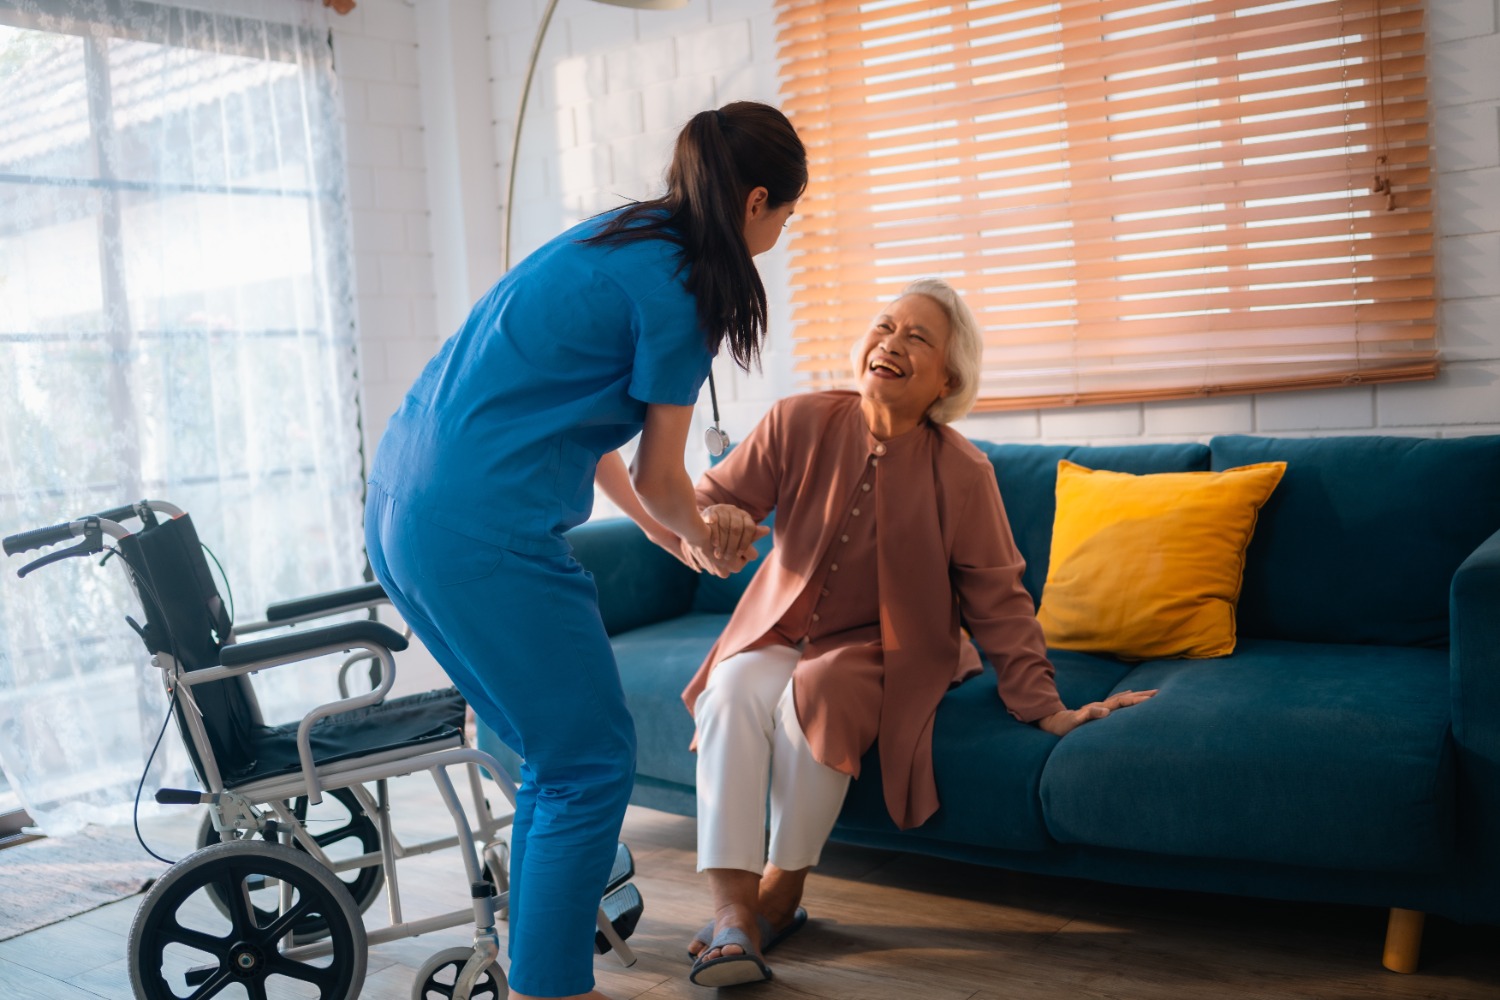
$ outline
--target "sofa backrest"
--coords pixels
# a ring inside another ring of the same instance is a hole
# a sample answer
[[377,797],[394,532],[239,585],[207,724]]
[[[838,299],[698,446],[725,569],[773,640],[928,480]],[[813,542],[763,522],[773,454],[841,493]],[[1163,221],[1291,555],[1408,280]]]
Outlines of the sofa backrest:
[[974,441],[995,468],[1003,503],[1017,544],[1027,564],[1022,582],[1039,605],[1048,570],[1052,529],[1056,510],[1056,487],[1058,460],[1066,459],[1089,468],[1135,474],[1202,471],[1209,470],[1209,447],[1199,443],[1134,445],[1103,447],[1021,444],[998,444]]
[[1288,470],[1261,512],[1248,553],[1238,613],[1238,635],[1303,641],[1441,646],[1448,641],[1449,591],[1456,569],[1477,546],[1500,528],[1500,435],[1447,439],[1372,436],[1295,439],[1235,435],[1211,439],[1212,469],[1219,470],[1261,462],[1286,461]]

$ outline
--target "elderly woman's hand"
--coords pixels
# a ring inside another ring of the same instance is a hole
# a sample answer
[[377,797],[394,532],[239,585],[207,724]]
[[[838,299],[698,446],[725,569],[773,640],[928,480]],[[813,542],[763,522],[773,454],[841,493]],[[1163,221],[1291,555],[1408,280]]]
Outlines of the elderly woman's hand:
[[683,554],[690,565],[721,577],[727,577],[759,556],[753,544],[770,532],[768,528],[757,525],[748,513],[734,505],[718,504],[701,510],[701,515],[708,532],[708,540],[700,547],[683,542]]
[[1139,692],[1127,691],[1118,693],[1101,702],[1094,702],[1072,710],[1063,710],[1038,720],[1038,727],[1058,737],[1064,736],[1082,724],[1108,716],[1112,711],[1141,703],[1157,694],[1157,689]]

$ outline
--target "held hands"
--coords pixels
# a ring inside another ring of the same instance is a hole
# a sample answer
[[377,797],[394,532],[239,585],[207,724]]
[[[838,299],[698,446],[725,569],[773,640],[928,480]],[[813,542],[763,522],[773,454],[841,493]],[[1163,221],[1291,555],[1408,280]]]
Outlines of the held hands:
[[726,577],[738,571],[758,556],[753,543],[768,534],[770,529],[756,524],[747,512],[733,505],[719,504],[701,510],[701,515],[706,531],[701,539],[682,539],[680,559],[692,568]]
[[1094,702],[1072,710],[1066,709],[1040,719],[1037,724],[1042,729],[1058,737],[1063,737],[1082,724],[1108,716],[1112,711],[1136,705],[1154,696],[1158,691],[1154,689],[1140,692],[1126,691],[1113,695],[1101,702]]

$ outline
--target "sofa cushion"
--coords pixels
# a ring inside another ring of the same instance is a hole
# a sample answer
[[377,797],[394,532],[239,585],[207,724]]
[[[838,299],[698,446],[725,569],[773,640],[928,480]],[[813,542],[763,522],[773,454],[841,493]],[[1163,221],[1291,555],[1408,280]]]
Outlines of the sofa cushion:
[[[1038,787],[1045,761],[1059,741],[1035,726],[1018,722],[1007,713],[998,695],[994,670],[987,663],[983,673],[950,691],[941,702],[934,727],[933,762],[941,807],[914,835],[959,844],[1017,850],[1043,850],[1052,845],[1041,812]],[[1130,668],[1115,660],[1075,652],[1052,651],[1059,692],[1068,706],[1104,699]],[[839,830],[895,832],[884,803],[877,750],[872,749],[862,761],[860,779],[852,784],[839,821]]]
[[637,726],[637,773],[691,787],[695,781],[695,756],[689,749],[695,731],[694,721],[680,699],[682,693],[729,619],[726,614],[688,614],[672,620],[639,628],[611,638],[628,706]]
[[1092,469],[1139,474],[1170,472],[1204,471],[1209,468],[1209,448],[1201,444],[1130,445],[1111,447],[1060,446],[1029,444],[996,444],[974,440],[973,444],[986,454],[995,469],[1002,498],[1015,540],[1027,564],[1023,582],[1035,601],[1040,602],[1049,566],[1050,543],[1056,508],[1055,495],[1058,461],[1065,459]]
[[1249,549],[1239,611],[1240,636],[1326,642],[1441,645],[1448,639],[1448,600],[1452,577],[1463,560],[1500,526],[1500,436],[1439,439],[1384,437],[1340,437],[1301,439],[1225,436],[1211,441],[1213,469],[1271,461],[1286,461],[1287,474],[1260,513],[1260,522]]
[[1443,652],[1417,648],[1307,644],[1244,639],[1235,655],[1218,661],[1156,661],[1138,666],[1121,683],[1121,688],[1161,689],[1154,699],[1079,728],[1061,741],[1046,763],[1040,789],[1048,829],[1061,842],[1173,855],[1359,870],[1438,870],[1448,858],[1453,842],[1454,759],[1450,741],[1448,658]]
[[1139,660],[1174,657],[1211,658],[1233,653],[1236,639],[1235,614],[1246,552],[1260,509],[1285,471],[1285,463],[1268,463],[1218,472],[1161,473],[1142,476],[1090,469],[1065,460],[1059,463],[1056,515],[1047,583],[1037,616],[1050,646]]

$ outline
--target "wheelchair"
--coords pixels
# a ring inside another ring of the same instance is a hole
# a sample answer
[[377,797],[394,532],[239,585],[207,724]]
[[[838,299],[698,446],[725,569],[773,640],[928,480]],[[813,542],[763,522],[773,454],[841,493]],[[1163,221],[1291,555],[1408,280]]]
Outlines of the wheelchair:
[[[388,699],[395,677],[395,655],[409,646],[406,636],[372,619],[290,628],[388,603],[382,587],[371,584],[275,604],[260,623],[235,624],[221,599],[190,516],[170,503],[146,500],[2,539],[7,556],[80,538],[79,544],[43,555],[18,571],[21,576],[63,559],[92,556],[108,548],[120,557],[142,609],[144,624],[127,617],[161,672],[175,721],[203,790],[158,789],[158,803],[207,805],[195,851],[170,866],[143,896],[128,935],[129,982],[138,1000],[203,1000],[221,994],[265,1000],[286,996],[355,1000],[364,982],[369,946],[473,922],[473,946],[439,950],[422,965],[411,988],[413,1000],[504,1000],[508,992],[495,920],[507,914],[509,848],[503,835],[513,819],[516,785],[497,759],[465,743],[465,703],[454,688]],[[340,699],[314,708],[296,722],[266,725],[250,681],[253,673],[338,653],[347,653],[338,676]],[[468,907],[425,919],[403,919],[396,861],[458,846],[470,889]],[[405,844],[393,834],[388,780],[421,771],[430,775],[454,823],[455,835]],[[612,953],[627,967],[636,961],[627,943],[644,909],[628,847],[621,842],[597,916],[596,953]],[[385,889],[390,923],[367,931],[362,915]],[[510,810],[497,817],[483,794],[481,770],[502,790]],[[462,765],[475,818],[472,825],[446,768]],[[350,668],[369,662],[372,691],[349,693]],[[251,640],[242,637],[275,629],[281,633]],[[121,522],[140,521],[134,532]]]

